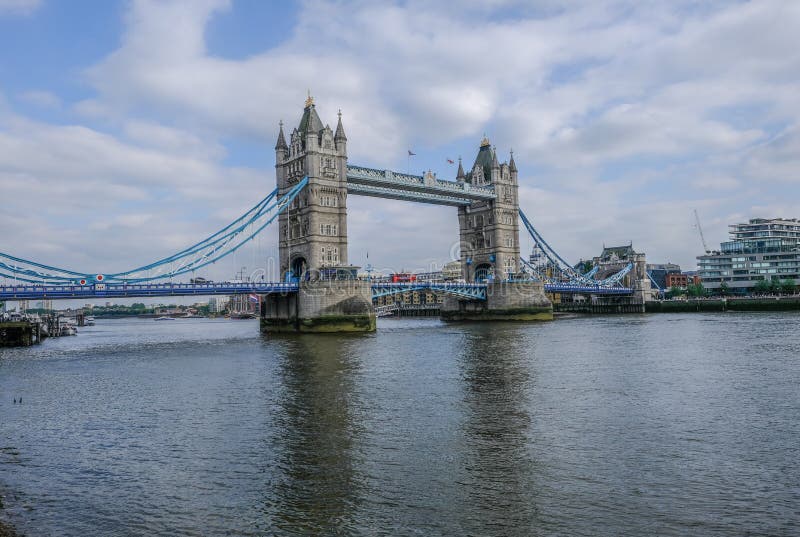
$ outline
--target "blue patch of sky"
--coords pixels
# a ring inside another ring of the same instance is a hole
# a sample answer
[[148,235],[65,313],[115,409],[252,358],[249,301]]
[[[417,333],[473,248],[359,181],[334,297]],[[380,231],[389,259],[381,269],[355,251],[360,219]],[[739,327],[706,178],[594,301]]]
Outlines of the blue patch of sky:
[[[37,10],[28,16],[0,17],[0,90],[10,96],[17,96],[28,91],[39,90],[51,92],[68,104],[89,97],[93,93],[83,79],[83,70],[100,60],[119,45],[124,23],[123,17],[126,6],[122,1],[82,1],[78,2],[46,2]],[[44,112],[29,104],[20,103],[21,110],[41,116]],[[54,117],[60,114],[50,112]]]
[[274,178],[273,170],[275,163],[275,157],[274,146],[278,131],[276,126],[275,133],[275,140],[255,139],[250,139],[238,138],[234,140],[224,140],[222,142],[226,150],[226,155],[221,164],[227,167],[245,167],[265,170],[270,176]]
[[511,2],[504,5],[492,5],[488,1],[485,4],[477,3],[471,6],[476,15],[482,15],[486,20],[499,23],[518,22],[522,19],[529,19],[544,20],[558,16],[564,13],[565,7],[550,3],[522,1],[523,2]]
[[291,37],[296,22],[299,6],[292,2],[272,2],[257,0],[236,0],[228,11],[216,13],[208,23],[205,34],[207,51],[210,55],[231,59],[242,59],[276,47]]
[[518,179],[520,186],[531,188],[535,188],[550,189],[554,186],[558,187],[558,185],[553,185],[554,180],[552,171],[549,167],[538,164],[524,157],[524,155],[518,153],[514,156],[518,171]]
[[784,121],[777,121],[769,117],[772,111],[772,104],[767,102],[754,102],[736,105],[716,107],[711,109],[707,114],[707,118],[727,124],[738,130],[747,130],[758,129],[764,131],[768,137],[776,135],[786,128],[788,123]]
[[549,84],[554,86],[578,82],[582,79],[587,71],[593,68],[601,66],[605,62],[594,58],[588,58],[572,62],[557,64],[551,70],[547,79]]

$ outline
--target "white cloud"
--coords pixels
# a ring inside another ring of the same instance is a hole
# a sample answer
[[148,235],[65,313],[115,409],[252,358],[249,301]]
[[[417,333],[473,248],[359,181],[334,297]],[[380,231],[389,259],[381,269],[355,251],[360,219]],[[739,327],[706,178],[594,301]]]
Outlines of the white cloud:
[[[82,126],[55,126],[15,116],[0,117],[0,185],[5,200],[15,200],[0,213],[0,227],[4,232],[3,251],[48,264],[81,270],[105,272],[130,268],[176,251],[221,228],[231,220],[227,213],[241,214],[274,187],[264,182],[261,171],[221,166],[219,143],[205,144],[194,135],[175,129],[133,122],[125,126],[128,140]],[[218,269],[228,276],[233,273],[234,267],[226,264]]]
[[747,154],[745,161],[745,172],[750,180],[768,183],[782,183],[796,186],[800,184],[800,128],[793,126],[772,139],[760,145]]

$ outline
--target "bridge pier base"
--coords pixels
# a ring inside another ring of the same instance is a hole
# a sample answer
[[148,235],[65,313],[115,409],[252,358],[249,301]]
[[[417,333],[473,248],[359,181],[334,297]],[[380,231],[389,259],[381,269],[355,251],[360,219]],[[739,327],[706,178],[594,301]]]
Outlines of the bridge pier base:
[[354,280],[326,280],[315,282],[301,282],[298,292],[294,293],[264,295],[262,300],[260,326],[263,333],[330,333],[353,332],[373,332],[376,328],[376,317],[371,298],[371,288],[369,282]]
[[553,307],[551,302],[545,294],[543,284],[539,282],[494,282],[487,285],[486,300],[466,299],[448,295],[444,297],[440,312],[442,320],[447,321],[545,321],[553,319]]

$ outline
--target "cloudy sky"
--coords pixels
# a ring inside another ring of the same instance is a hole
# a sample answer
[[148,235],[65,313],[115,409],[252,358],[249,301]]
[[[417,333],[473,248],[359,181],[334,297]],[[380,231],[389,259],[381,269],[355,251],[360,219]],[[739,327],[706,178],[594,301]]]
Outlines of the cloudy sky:
[[[702,249],[692,210],[698,210],[709,246],[726,239],[727,224],[755,217],[800,217],[800,1],[601,1],[329,2],[264,2],[257,0],[120,1],[0,0],[0,251],[89,273],[122,270],[170,254],[222,227],[274,188],[274,146],[279,119],[296,126],[309,88],[324,122],[335,125],[337,109],[342,109],[351,163],[416,172],[429,169],[453,179],[456,169],[446,161],[461,156],[470,166],[485,132],[504,161],[512,147],[520,173],[521,206],[547,240],[569,261],[596,255],[604,245],[629,243],[647,253],[649,262],[676,262],[691,269]],[[419,269],[449,261],[457,235],[456,209],[353,196],[349,200],[350,261],[390,269]],[[211,276],[231,275],[243,265],[250,270],[275,251],[275,231],[269,231],[247,251],[213,269]]]

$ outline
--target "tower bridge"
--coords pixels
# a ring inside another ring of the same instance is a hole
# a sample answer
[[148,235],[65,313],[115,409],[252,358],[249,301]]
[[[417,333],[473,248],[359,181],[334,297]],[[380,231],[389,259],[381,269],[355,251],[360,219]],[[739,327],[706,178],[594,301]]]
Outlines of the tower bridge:
[[[275,147],[276,189],[228,226],[190,247],[158,261],[123,272],[108,274],[72,271],[0,253],[0,277],[13,281],[13,285],[0,286],[0,301],[12,299],[138,297],[256,293],[262,296],[261,327],[267,331],[323,332],[328,331],[374,331],[376,318],[371,298],[420,288],[446,294],[440,313],[445,320],[552,320],[552,306],[544,291],[593,295],[630,296],[635,290],[621,286],[619,273],[597,281],[592,274],[579,274],[549,246],[518,207],[518,172],[512,152],[507,162],[499,162],[496,150],[485,137],[480,144],[473,165],[466,171],[460,160],[455,180],[441,180],[430,172],[421,176],[349,164],[341,111],[335,131],[322,123],[312,98],[308,98],[298,125],[287,136],[281,121]],[[461,282],[441,283],[384,284],[356,278],[357,268],[348,261],[347,202],[349,194],[455,207],[459,225]],[[226,257],[271,225],[277,227],[281,282],[189,284],[172,281]],[[552,265],[559,268],[555,277],[545,276],[520,257],[519,220]]]
[[280,217],[280,238],[279,243],[281,272],[299,276],[308,270],[318,270],[324,267],[348,267],[347,248],[347,195],[363,195],[457,207],[463,277],[466,282],[485,279],[489,274],[508,279],[519,273],[518,176],[512,153],[509,162],[500,163],[496,151],[485,137],[482,141],[473,165],[466,173],[460,160],[455,181],[441,180],[430,173],[418,176],[348,164],[347,141],[340,112],[335,131],[322,123],[312,98],[308,97],[298,126],[291,131],[288,141],[281,122],[275,148],[277,182],[279,197],[288,192],[303,178],[307,178],[308,186]]

